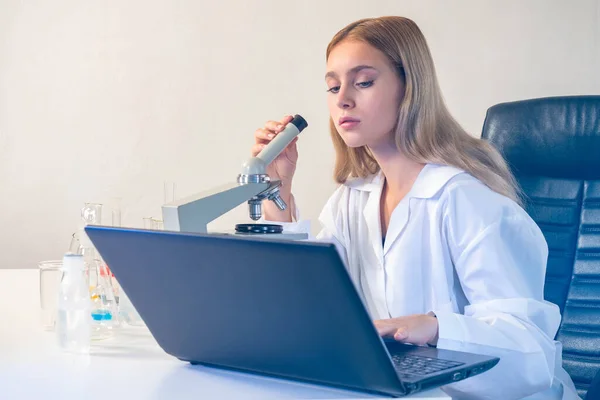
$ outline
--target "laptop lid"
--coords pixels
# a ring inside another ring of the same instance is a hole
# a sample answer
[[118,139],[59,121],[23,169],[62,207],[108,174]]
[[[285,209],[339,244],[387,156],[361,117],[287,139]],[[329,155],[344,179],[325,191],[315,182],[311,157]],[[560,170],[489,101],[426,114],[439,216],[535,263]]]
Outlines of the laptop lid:
[[86,232],[130,299],[158,343],[165,352],[185,361],[273,376],[370,392],[401,395],[405,392],[379,336],[333,244],[256,238],[245,236],[189,233],[88,226]]

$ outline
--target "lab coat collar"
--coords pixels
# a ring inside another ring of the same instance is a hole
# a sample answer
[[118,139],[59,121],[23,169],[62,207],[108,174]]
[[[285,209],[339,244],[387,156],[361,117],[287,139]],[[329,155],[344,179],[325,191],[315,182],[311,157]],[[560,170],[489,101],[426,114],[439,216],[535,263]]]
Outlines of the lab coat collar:
[[[419,174],[412,188],[407,196],[413,198],[432,198],[441,190],[450,179],[464,171],[454,167],[438,164],[428,163]],[[353,178],[347,181],[346,185],[351,188],[358,190],[370,192],[378,191],[380,195],[383,187],[384,177],[381,170],[376,173],[364,178]]]
[[453,167],[436,164],[426,164],[419,174],[410,191],[394,210],[390,220],[384,246],[382,246],[382,234],[380,216],[380,200],[384,181],[384,177],[381,171],[367,178],[354,179],[347,185],[355,189],[370,192],[363,214],[368,229],[370,242],[381,266],[383,266],[385,256],[408,222],[410,214],[410,199],[415,198],[425,199],[434,197],[445,185],[449,180],[464,171]]

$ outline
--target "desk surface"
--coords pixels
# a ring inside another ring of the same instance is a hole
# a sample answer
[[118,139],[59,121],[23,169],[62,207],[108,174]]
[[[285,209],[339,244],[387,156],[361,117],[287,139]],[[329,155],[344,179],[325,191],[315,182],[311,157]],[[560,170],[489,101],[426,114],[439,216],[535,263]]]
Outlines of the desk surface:
[[[312,398],[316,399],[355,398],[372,398],[368,394],[346,391],[235,372],[190,365],[174,358],[164,352],[145,328],[129,327],[120,328],[113,338],[93,343],[90,356],[78,356],[61,353],[56,346],[54,333],[42,331],[39,310],[39,270],[0,270],[0,315],[3,319],[0,328],[0,389],[2,398],[43,398],[116,400],[121,399],[138,399],[257,398]],[[448,399],[447,395],[437,389],[410,396],[421,399]]]

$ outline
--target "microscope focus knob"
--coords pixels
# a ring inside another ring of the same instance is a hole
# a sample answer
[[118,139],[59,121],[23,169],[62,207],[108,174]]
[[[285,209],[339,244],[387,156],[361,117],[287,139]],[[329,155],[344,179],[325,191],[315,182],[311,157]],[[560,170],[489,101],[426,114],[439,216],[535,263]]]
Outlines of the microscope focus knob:
[[282,212],[283,211],[287,208],[287,206],[285,202],[281,197],[279,193],[277,193],[273,196],[272,196],[270,200],[272,200]]

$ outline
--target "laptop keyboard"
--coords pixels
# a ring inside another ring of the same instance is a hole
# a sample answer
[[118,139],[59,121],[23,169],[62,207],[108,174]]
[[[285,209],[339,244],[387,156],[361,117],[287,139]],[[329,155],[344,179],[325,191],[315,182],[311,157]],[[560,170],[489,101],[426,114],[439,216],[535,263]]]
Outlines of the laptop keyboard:
[[403,374],[424,375],[432,374],[441,371],[463,365],[464,363],[440,359],[414,355],[392,355],[392,359],[395,366],[396,371]]

